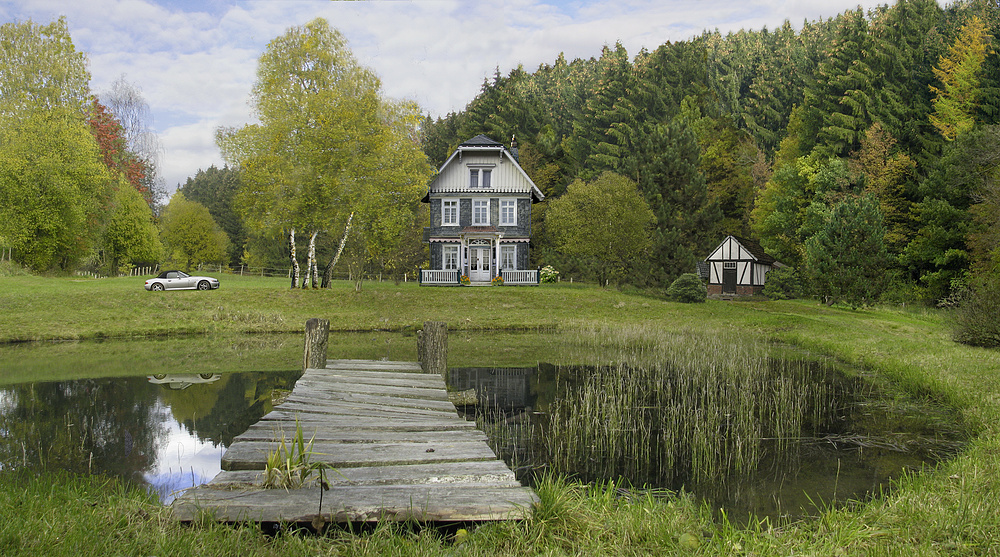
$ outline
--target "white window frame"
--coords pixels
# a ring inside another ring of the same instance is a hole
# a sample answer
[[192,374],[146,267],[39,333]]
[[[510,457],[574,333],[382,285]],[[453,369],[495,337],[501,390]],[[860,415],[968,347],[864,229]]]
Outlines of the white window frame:
[[486,226],[490,225],[490,199],[474,199],[472,202],[472,225],[477,226]]
[[501,199],[499,202],[499,226],[517,226],[517,199]]
[[456,243],[451,245],[446,245],[442,246],[442,270],[457,270],[459,265],[459,247]]
[[499,269],[504,270],[517,270],[517,246],[512,244],[500,244],[500,260]]
[[[455,199],[442,199],[441,222],[442,226],[459,226],[459,200]],[[449,220],[449,216],[454,217]]]
[[491,188],[492,184],[492,172],[493,168],[490,166],[477,166],[469,168],[469,189]]

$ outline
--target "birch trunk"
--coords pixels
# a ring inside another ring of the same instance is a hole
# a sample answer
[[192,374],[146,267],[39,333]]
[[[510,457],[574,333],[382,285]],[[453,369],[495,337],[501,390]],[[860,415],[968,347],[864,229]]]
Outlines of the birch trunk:
[[300,272],[299,265],[297,261],[295,238],[295,229],[291,228],[289,233],[290,256],[292,267],[291,288],[296,288],[299,278]]
[[309,244],[308,255],[308,279],[313,289],[318,288],[318,267],[316,261],[316,238],[318,234],[318,231],[313,231],[311,235]]
[[354,213],[352,212],[350,215],[345,228],[345,232],[334,258],[330,262],[325,268],[321,288],[329,288],[332,281],[332,272],[341,255],[346,243],[350,229]]

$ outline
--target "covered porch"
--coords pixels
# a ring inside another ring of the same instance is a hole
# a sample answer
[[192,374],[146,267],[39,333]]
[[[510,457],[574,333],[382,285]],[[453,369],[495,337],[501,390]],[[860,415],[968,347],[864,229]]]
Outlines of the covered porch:
[[420,281],[421,285],[488,285],[501,283],[505,285],[539,285],[539,270],[526,269],[528,238],[504,238],[504,234],[492,227],[468,227],[456,238],[431,238],[432,250],[440,250],[440,258],[431,257],[440,261],[440,269],[421,270]]

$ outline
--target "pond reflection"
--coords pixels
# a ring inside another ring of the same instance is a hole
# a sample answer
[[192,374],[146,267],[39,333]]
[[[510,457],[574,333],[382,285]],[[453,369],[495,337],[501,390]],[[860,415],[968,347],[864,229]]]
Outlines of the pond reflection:
[[[522,482],[531,485],[541,473],[549,470],[585,481],[619,480],[635,488],[691,492],[736,523],[751,518],[796,519],[817,514],[820,509],[868,498],[890,488],[891,480],[905,472],[921,470],[955,454],[963,446],[964,434],[952,411],[927,401],[916,400],[895,389],[862,376],[841,374],[826,366],[806,365],[791,385],[793,392],[814,395],[798,410],[808,417],[780,439],[764,424],[768,416],[753,417],[756,428],[744,439],[734,438],[733,405],[720,412],[728,419],[702,415],[706,407],[703,397],[690,405],[676,390],[668,397],[654,396],[657,385],[636,383],[626,408],[610,408],[620,402],[608,380],[598,380],[596,393],[589,391],[595,377],[606,375],[616,384],[628,378],[619,371],[595,367],[541,364],[527,368],[449,368],[449,384],[467,404],[460,409],[488,434],[493,449],[513,468]],[[690,444],[705,443],[707,450],[727,465],[708,477],[694,468],[713,465]],[[733,448],[752,444],[760,445],[760,455],[743,463],[734,461]],[[753,404],[772,415],[777,411],[757,396]],[[695,432],[691,439],[683,435],[684,428]],[[594,393],[598,402],[587,402]],[[777,397],[783,405],[788,396]]]
[[64,470],[79,473],[101,473],[148,485],[157,491],[165,502],[169,502],[174,491],[207,481],[217,474],[222,453],[234,437],[272,409],[272,393],[277,389],[291,389],[299,374],[294,372],[257,373],[246,372],[225,374],[197,374],[74,380],[15,385],[0,389],[0,465],[3,469]]

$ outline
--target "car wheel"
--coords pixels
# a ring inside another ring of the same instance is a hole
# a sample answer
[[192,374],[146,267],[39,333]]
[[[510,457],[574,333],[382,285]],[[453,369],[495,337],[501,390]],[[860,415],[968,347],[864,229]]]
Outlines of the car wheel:
[[203,373],[198,375],[200,378],[206,380],[212,379],[212,378],[214,374],[208,373]]
[[165,379],[166,375],[167,374],[155,374],[153,377],[158,380],[162,380]]
[[207,281],[200,281],[198,284],[198,289],[201,290],[209,290],[210,288],[210,283]]
[[154,291],[163,291],[164,289],[164,285],[160,283],[154,283],[150,288]]

